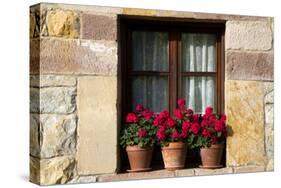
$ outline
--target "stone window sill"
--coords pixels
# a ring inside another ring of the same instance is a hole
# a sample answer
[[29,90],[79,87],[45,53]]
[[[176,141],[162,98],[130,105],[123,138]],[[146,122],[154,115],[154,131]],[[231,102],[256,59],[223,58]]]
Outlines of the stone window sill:
[[199,176],[210,175],[214,175],[229,174],[242,173],[261,172],[265,172],[266,170],[264,166],[242,166],[240,167],[229,167],[212,170],[206,169],[194,168],[172,171],[168,171],[164,169],[159,170],[155,170],[147,172],[131,173],[107,174],[92,176],[82,176],[74,178],[73,180],[68,183],[80,183],[101,182],[122,181],[129,180],[133,180],[154,179],[162,178],[181,177]]

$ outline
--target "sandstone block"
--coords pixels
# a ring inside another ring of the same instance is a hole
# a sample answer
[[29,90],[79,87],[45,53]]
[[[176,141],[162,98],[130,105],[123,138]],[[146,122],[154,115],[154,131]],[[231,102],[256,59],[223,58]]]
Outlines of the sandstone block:
[[226,26],[225,40],[226,42],[226,49],[243,50],[270,50],[272,47],[273,36],[271,28],[271,24],[269,22],[261,21],[227,21]]
[[118,145],[117,140],[117,111],[116,107],[117,103],[117,77],[106,77],[96,76],[94,77],[80,77],[78,80],[78,115],[79,119],[78,134],[78,145],[77,149],[78,173],[80,175],[90,175],[108,173],[115,173],[117,166],[117,149]]
[[108,16],[97,15],[87,14],[83,14],[82,17],[82,37],[83,39],[100,40],[117,40],[117,21],[116,17]]
[[35,88],[30,88],[30,111],[33,113],[52,113],[67,114],[72,113],[75,111],[76,107],[76,88],[74,87],[54,87],[50,88],[43,88],[39,89]]
[[241,52],[229,51],[231,52],[227,52],[227,79],[232,80],[262,80],[271,81],[275,78],[273,76],[274,70],[273,65],[274,67],[273,53],[271,52]]
[[264,82],[248,81],[226,81],[225,86],[226,98],[225,96],[226,112],[228,119],[227,123],[231,128],[233,134],[227,138],[227,166],[233,166],[250,165],[248,164],[257,165],[264,165],[266,161],[265,155],[264,142],[265,135],[264,130],[264,108],[263,101],[265,93]]
[[63,10],[61,10],[57,9],[59,10],[51,10],[47,12],[46,21],[46,25],[48,29],[48,35],[51,36],[59,37],[74,38],[78,38],[80,34],[80,19],[79,14],[73,11]]

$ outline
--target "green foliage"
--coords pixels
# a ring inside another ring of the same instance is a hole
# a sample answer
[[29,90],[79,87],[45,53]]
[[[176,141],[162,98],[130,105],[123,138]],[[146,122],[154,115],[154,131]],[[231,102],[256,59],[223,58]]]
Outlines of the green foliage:
[[[148,120],[142,117],[140,117],[139,120],[133,123],[123,125],[121,132],[120,143],[121,146],[125,148],[127,146],[137,145],[142,148],[145,147],[151,146],[155,143],[155,139],[156,131],[154,126],[152,122],[152,119]],[[141,130],[145,130],[147,134],[145,136],[141,137],[139,135],[139,131]]]

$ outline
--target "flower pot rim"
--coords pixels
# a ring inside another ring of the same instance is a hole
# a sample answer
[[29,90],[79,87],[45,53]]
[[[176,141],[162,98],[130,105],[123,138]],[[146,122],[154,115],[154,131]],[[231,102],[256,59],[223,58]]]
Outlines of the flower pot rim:
[[137,145],[128,145],[130,146],[126,146],[126,151],[135,151],[148,150],[153,149],[154,145],[152,146],[147,146],[142,148]]
[[187,143],[183,142],[179,141],[181,142],[169,142],[167,146],[162,146],[161,148],[165,150],[167,149],[171,149],[182,148],[187,146]]
[[209,147],[206,147],[206,146],[199,148],[202,149],[207,149],[220,148],[224,147],[224,146],[223,142],[222,144],[213,144]]

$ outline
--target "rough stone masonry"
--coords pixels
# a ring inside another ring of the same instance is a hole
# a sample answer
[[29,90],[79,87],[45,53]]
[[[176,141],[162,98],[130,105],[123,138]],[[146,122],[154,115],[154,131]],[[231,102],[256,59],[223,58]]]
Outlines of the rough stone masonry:
[[[104,181],[167,177],[249,172],[273,170],[274,163],[273,156],[274,115],[273,107],[274,103],[273,70],[274,63],[273,52],[273,18],[249,16],[198,13],[174,11],[92,6],[41,3],[30,7],[30,181],[42,185]],[[119,161],[118,152],[118,109],[119,102],[117,93],[118,87],[118,57],[118,15],[129,15],[193,19],[222,20],[226,22],[225,41],[225,108],[228,119],[228,124],[233,127],[234,134],[227,139],[226,169],[212,171],[197,169],[188,169],[174,172],[156,171],[140,174],[117,174]],[[100,113],[106,116],[101,118]]]

